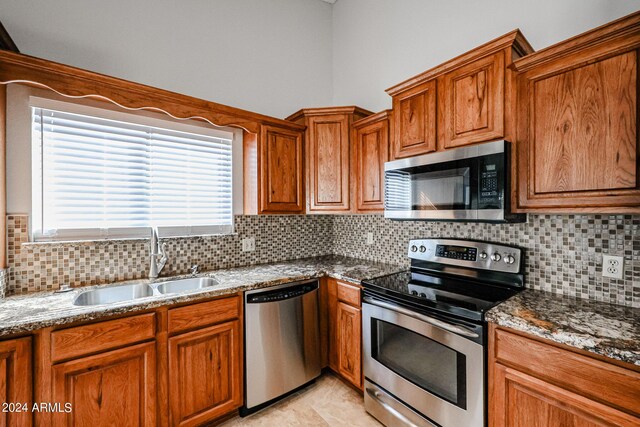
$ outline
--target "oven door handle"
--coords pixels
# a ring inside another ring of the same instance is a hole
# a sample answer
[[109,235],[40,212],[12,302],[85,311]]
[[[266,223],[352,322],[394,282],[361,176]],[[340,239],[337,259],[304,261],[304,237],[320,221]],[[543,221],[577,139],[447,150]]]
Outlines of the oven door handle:
[[462,326],[448,323],[432,317],[411,311],[395,304],[372,299],[369,297],[363,297],[364,302],[383,308],[391,310],[427,323],[450,332],[473,338],[477,338],[480,336],[475,332]]

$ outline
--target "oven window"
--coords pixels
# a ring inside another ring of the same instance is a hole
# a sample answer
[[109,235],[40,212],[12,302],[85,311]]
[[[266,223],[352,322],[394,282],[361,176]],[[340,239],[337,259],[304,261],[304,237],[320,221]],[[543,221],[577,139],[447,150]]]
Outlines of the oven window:
[[433,170],[421,172],[415,171],[390,171],[386,173],[386,209],[391,210],[416,210],[421,211],[444,210],[465,210],[472,209],[472,202],[471,191],[472,181],[471,177],[472,173],[470,167],[456,167],[443,170]]
[[466,410],[466,359],[465,355],[426,337],[396,325],[376,319],[372,319],[372,357],[387,368],[423,389],[452,403],[461,408]]

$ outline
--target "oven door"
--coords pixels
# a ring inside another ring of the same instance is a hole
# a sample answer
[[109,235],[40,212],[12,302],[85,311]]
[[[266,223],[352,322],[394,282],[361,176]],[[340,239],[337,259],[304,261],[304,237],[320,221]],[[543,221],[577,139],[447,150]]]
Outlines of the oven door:
[[363,304],[364,375],[368,380],[386,390],[396,398],[432,421],[444,427],[456,426],[483,427],[485,421],[484,398],[484,347],[473,340],[482,342],[483,331],[480,325],[468,325],[421,314],[387,301],[383,301],[367,296]]

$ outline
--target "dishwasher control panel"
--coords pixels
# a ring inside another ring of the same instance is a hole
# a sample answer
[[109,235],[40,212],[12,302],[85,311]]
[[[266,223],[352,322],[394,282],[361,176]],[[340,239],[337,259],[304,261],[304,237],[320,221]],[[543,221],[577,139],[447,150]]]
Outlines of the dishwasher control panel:
[[266,290],[259,293],[248,295],[246,297],[246,303],[249,304],[275,302],[289,299],[301,296],[314,290],[318,289],[318,283],[316,280],[315,282],[296,285],[290,287],[277,289],[272,291]]

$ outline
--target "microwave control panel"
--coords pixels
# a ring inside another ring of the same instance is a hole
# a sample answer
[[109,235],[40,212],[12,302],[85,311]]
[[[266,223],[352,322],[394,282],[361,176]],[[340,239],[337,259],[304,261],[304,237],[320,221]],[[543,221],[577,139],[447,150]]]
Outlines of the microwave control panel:
[[[502,181],[504,177],[504,169],[500,161],[490,161],[488,157],[485,162],[481,161],[479,165],[479,185],[478,204],[480,209],[502,209],[502,204],[504,183]],[[498,159],[490,159],[493,160],[500,160]]]

